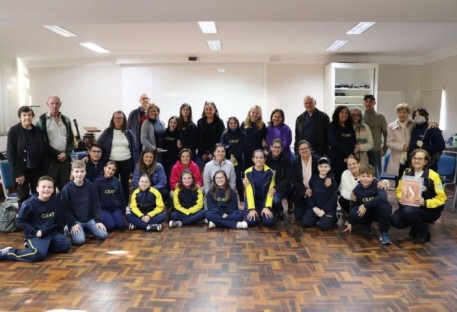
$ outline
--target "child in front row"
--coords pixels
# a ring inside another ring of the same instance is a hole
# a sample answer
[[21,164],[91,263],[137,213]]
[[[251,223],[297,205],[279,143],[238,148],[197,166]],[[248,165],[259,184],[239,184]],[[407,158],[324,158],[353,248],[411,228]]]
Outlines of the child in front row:
[[135,190],[134,190],[131,196],[130,209],[131,213],[124,216],[129,223],[129,230],[133,230],[137,228],[143,229],[147,231],[153,231],[162,232],[162,223],[165,221],[166,217],[164,213],[164,205],[162,197],[159,191],[151,186],[151,183],[148,174],[143,174],[138,181],[139,187]]
[[265,165],[266,157],[263,150],[258,149],[253,152],[252,159],[254,166],[248,168],[245,172],[243,183],[245,186],[245,202],[247,209],[245,212],[245,218],[249,227],[256,226],[261,222],[268,227],[273,227],[275,222],[272,210],[273,198],[273,194],[272,190],[275,186],[274,173],[272,169]]
[[388,201],[386,190],[377,187],[378,182],[375,178],[376,171],[372,165],[365,165],[360,167],[359,172],[359,184],[354,188],[353,193],[356,198],[351,204],[349,215],[349,221],[352,225],[357,224],[363,224],[363,234],[370,235],[373,233],[371,226],[372,221],[378,221],[379,224],[380,240],[383,245],[388,245],[392,243],[388,233],[390,226],[390,217],[392,213],[392,208]]
[[52,195],[54,191],[54,182],[52,178],[48,176],[43,176],[38,179],[37,194],[32,195],[29,199],[24,202],[16,218],[16,225],[24,231],[26,242],[28,248],[24,250],[7,247],[0,251],[0,260],[30,262],[41,261],[46,257],[48,252],[66,252],[72,247],[67,238],[62,234],[64,225],[63,222],[63,212],[61,208],[61,202],[59,198]]
[[205,217],[209,220],[208,228],[221,227],[244,229],[248,228],[247,222],[243,221],[244,217],[244,211],[238,209],[238,197],[234,190],[230,188],[230,185],[225,171],[223,170],[216,171],[212,180],[212,184],[210,189],[206,195],[206,199],[208,210]]
[[124,217],[126,209],[126,203],[122,186],[119,180],[114,175],[117,169],[117,164],[113,161],[108,161],[105,165],[103,171],[103,176],[99,176],[94,183],[97,188],[101,206],[101,218],[103,223],[108,231],[112,231],[116,228],[121,229],[125,228],[125,219]]
[[321,157],[318,161],[318,167],[319,174],[313,174],[309,182],[309,189],[311,190],[311,194],[308,198],[307,203],[307,208],[305,213],[301,220],[301,225],[304,227],[310,227],[319,222],[319,229],[323,231],[329,230],[335,226],[337,220],[336,215],[337,199],[338,193],[337,184],[333,180],[330,186],[326,186],[325,182],[331,169],[331,164],[329,158],[325,157]]
[[101,207],[100,202],[96,188],[94,184],[85,178],[86,172],[85,161],[77,160],[71,164],[71,173],[74,179],[66,184],[63,188],[61,194],[61,199],[65,213],[65,217],[67,228],[70,232],[72,243],[76,245],[83,245],[86,241],[84,229],[91,233],[97,239],[105,239],[108,235],[105,227],[101,221]]
[[201,188],[196,183],[194,176],[190,170],[185,169],[181,174],[179,181],[176,188],[173,193],[173,209],[170,215],[169,228],[180,227],[184,225],[194,224],[204,220],[206,215],[206,210],[203,209],[203,193]]

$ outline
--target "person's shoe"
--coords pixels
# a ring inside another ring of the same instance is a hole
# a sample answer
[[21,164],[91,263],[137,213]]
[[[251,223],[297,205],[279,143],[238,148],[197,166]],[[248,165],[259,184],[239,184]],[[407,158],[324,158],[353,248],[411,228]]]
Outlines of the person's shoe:
[[236,228],[239,229],[247,229],[248,227],[248,225],[246,221],[239,221],[241,222],[237,222],[237,224]]
[[214,222],[210,221],[209,221],[208,225],[208,229],[211,229],[216,227],[216,224]]
[[286,220],[286,216],[282,208],[282,206],[277,212],[277,216],[279,220],[284,221]]
[[408,234],[409,237],[414,237],[418,235],[419,234],[416,229],[412,228],[411,229]]
[[0,260],[5,260],[7,258],[7,254],[14,249],[11,247],[7,247],[0,250]]
[[160,224],[151,224],[153,225],[149,225],[146,227],[146,231],[154,231],[161,232],[162,230],[162,225]]
[[182,222],[181,221],[177,221],[171,220],[169,222],[169,228],[181,227],[182,226]]
[[413,237],[412,242],[415,244],[423,244],[429,241],[431,237],[430,232],[427,232],[423,234],[418,234],[417,236]]
[[371,225],[365,225],[364,227],[363,225],[362,234],[365,235],[372,235],[373,233],[373,231]]
[[385,233],[381,233],[379,239],[380,237],[380,240],[383,246],[384,245],[390,245],[392,243],[388,233],[386,231]]
[[130,223],[129,222],[128,229],[130,231],[132,231],[136,228],[134,224]]

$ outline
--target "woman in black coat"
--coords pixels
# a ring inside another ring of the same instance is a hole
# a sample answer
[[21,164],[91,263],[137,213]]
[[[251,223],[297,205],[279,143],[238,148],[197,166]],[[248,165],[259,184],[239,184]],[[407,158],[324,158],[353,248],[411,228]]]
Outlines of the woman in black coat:
[[19,123],[9,129],[7,141],[7,157],[12,173],[18,195],[19,203],[19,208],[23,201],[30,197],[30,193],[36,193],[38,179],[41,175],[46,174],[47,169],[46,162],[46,158],[45,141],[42,134],[38,128],[33,125],[34,112],[29,106],[21,106],[18,111]]

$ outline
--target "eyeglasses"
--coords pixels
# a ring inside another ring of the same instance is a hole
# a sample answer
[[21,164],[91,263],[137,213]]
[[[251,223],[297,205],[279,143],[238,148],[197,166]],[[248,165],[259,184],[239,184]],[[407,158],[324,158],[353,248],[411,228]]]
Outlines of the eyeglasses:
[[421,161],[425,160],[425,158],[421,157],[413,157],[412,159],[414,160]]
[[142,97],[141,100],[148,100],[151,98],[147,97]]
[[300,150],[298,151],[305,151],[311,149],[308,147],[303,147],[298,149]]
[[103,151],[99,150],[92,150],[89,152],[96,153],[100,153]]

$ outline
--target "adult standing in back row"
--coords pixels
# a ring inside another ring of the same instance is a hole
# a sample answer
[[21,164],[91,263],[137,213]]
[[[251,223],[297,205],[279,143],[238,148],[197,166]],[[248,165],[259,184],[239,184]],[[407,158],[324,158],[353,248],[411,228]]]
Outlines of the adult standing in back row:
[[48,170],[48,174],[55,182],[55,186],[61,191],[63,187],[70,179],[71,165],[71,155],[74,145],[74,136],[72,131],[71,122],[69,118],[61,114],[60,110],[62,103],[58,96],[53,95],[48,98],[47,104],[49,112],[45,113],[40,116],[36,125],[43,132],[47,146],[49,166]]
[[202,114],[202,118],[198,119],[197,126],[198,140],[197,144],[198,152],[198,157],[197,162],[201,170],[202,171],[206,163],[213,159],[213,151],[216,143],[220,142],[222,133],[225,129],[225,126],[223,122],[219,117],[218,111],[214,102],[209,102],[205,102]]
[[370,94],[364,95],[364,105],[365,109],[364,116],[364,122],[370,127],[372,135],[373,141],[373,148],[367,152],[369,161],[370,164],[375,167],[376,171],[376,177],[380,178],[379,177],[382,171],[381,159],[385,154],[387,150],[387,123],[385,117],[382,113],[377,112],[374,108],[376,104],[376,100],[374,96]]
[[131,130],[135,137],[135,148],[137,151],[141,151],[142,147],[140,138],[141,126],[143,122],[149,118],[147,111],[149,107],[150,98],[146,93],[142,93],[139,98],[140,107],[131,111],[128,117],[127,128]]
[[304,99],[305,112],[297,117],[295,125],[295,144],[294,149],[296,154],[299,154],[298,146],[300,141],[305,140],[314,148],[313,153],[317,154],[321,156],[328,154],[329,147],[328,140],[328,131],[330,120],[327,114],[321,111],[316,108],[316,100],[312,97],[308,95]]

